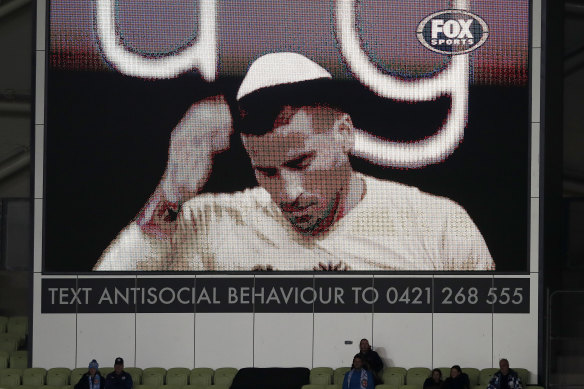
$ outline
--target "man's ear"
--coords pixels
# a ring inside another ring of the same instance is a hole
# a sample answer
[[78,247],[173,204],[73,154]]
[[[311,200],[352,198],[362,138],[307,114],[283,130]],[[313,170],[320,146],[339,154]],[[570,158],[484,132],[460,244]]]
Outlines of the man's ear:
[[354,133],[355,132],[352,120],[349,114],[343,113],[335,120],[334,127],[335,136],[338,136],[343,146],[343,150],[347,153],[353,152],[355,142]]

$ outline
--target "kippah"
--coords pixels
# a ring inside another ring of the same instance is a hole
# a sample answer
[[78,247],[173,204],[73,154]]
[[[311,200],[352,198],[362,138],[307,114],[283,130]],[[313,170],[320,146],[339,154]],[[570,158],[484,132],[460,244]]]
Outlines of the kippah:
[[332,79],[332,75],[322,67],[301,54],[289,52],[281,52],[267,54],[255,60],[250,66],[241,84],[236,97],[238,101],[248,95],[261,89],[287,84],[291,84],[320,79]]

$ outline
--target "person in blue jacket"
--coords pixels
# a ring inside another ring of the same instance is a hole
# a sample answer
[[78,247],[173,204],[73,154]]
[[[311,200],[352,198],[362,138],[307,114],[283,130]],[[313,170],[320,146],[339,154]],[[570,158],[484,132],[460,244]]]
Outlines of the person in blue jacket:
[[361,354],[356,354],[353,360],[353,364],[351,370],[346,373],[343,382],[342,389],[374,389],[375,385],[373,376],[371,372],[365,369],[363,358]]

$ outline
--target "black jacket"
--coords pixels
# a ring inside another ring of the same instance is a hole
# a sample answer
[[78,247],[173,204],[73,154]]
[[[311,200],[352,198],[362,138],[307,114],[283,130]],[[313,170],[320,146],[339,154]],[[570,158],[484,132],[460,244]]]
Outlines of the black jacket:
[[464,373],[460,373],[456,378],[449,377],[444,381],[444,385],[443,388],[446,389],[470,389],[470,381],[468,375]]
[[[88,371],[87,373],[86,373],[82,376],[77,384],[75,384],[74,389],[90,389],[89,380],[90,375]],[[95,375],[100,377],[99,378],[100,382],[99,387],[100,389],[104,389],[105,387],[105,380],[106,382],[105,376],[104,378],[98,370]]]
[[441,379],[440,378],[439,382],[435,382],[433,378],[431,377],[426,379],[423,385],[423,389],[442,389],[444,385],[444,381]]
[[106,382],[105,389],[133,389],[133,382],[132,378],[130,374],[124,371],[123,370],[119,376],[114,372],[109,373],[106,378]]

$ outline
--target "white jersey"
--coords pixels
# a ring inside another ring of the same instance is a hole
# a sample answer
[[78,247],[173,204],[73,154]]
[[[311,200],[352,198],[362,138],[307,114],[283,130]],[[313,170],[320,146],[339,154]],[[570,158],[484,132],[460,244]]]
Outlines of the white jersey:
[[202,194],[185,203],[177,220],[177,228],[171,239],[161,240],[148,236],[134,223],[127,227],[108,248],[96,266],[95,270],[186,270],[248,271],[256,268],[293,271],[315,270],[320,264],[337,266],[344,270],[423,270],[432,271],[455,270],[494,270],[493,260],[479,231],[464,209],[451,200],[424,193],[413,187],[363,176],[366,187],[365,195],[359,203],[325,232],[317,236],[307,236],[296,231],[264,189],[258,187],[231,194]]

